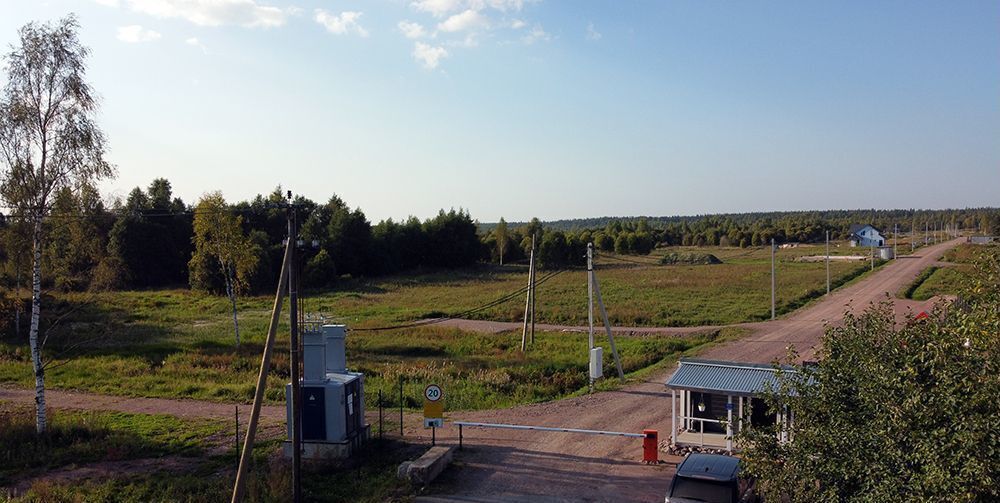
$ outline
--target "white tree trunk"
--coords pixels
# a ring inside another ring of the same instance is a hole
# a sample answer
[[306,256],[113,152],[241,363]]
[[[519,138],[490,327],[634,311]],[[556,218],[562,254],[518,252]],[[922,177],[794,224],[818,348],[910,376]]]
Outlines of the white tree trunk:
[[237,349],[240,345],[239,327],[238,323],[235,289],[231,277],[230,268],[225,266],[224,267],[224,273],[226,284],[227,294],[231,302],[235,334],[235,341]]
[[36,429],[39,434],[45,432],[47,423],[45,400],[44,370],[41,358],[41,349],[39,341],[40,302],[41,290],[41,242],[42,222],[41,217],[37,216],[34,221],[33,234],[33,261],[32,284],[32,301],[29,340],[35,379]]

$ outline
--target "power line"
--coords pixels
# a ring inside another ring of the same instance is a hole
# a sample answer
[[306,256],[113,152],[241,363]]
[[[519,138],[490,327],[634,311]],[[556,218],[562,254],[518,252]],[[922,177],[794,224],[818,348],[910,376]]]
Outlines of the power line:
[[646,261],[639,259],[628,259],[614,255],[607,255],[599,253],[595,256],[602,257],[629,263],[640,265],[654,266],[665,265],[659,262]]
[[[486,304],[461,312],[443,317],[392,326],[353,328],[350,331],[382,331],[425,326],[435,324],[454,319],[460,319],[472,314],[486,310],[509,301],[517,297],[526,292],[529,287],[525,286],[515,291],[505,295]],[[544,276],[535,282],[536,286],[543,283],[556,276],[570,269],[562,269],[550,273]]]

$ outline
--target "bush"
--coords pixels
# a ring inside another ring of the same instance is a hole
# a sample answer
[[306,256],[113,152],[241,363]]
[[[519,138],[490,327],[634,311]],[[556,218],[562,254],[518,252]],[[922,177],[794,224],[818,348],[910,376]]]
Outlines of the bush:
[[660,261],[661,264],[670,265],[705,265],[720,264],[723,262],[713,254],[705,253],[683,253],[673,252],[663,256]]

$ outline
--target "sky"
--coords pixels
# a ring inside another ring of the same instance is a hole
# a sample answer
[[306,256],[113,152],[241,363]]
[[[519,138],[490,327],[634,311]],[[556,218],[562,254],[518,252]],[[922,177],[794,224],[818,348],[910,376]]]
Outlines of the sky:
[[177,195],[192,204],[206,191],[220,190],[233,202],[281,187],[323,203],[334,193],[375,220],[431,217],[441,209],[464,208],[481,222],[595,217],[849,208],[927,208],[1000,206],[1000,1],[912,1],[780,2],[525,0],[0,0],[0,47],[6,55],[21,25],[78,14],[82,42],[91,49],[87,75],[102,99],[98,121],[110,141],[109,160],[117,166],[118,178],[100,184],[107,197],[120,197],[158,177],[168,177]]

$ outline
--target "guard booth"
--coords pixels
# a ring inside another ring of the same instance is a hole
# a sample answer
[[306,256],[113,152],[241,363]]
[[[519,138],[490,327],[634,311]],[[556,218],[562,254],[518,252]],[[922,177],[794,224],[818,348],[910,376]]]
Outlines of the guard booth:
[[[666,382],[666,387],[671,390],[672,417],[671,424],[671,445],[734,450],[733,437],[744,427],[756,425],[791,424],[793,413],[768,414],[765,403],[759,396],[762,392],[777,388],[777,370],[771,365],[686,358],[682,358],[678,364],[678,368]],[[797,373],[793,366],[781,366],[780,372]],[[747,409],[751,413],[748,424],[744,424],[744,413]],[[782,440],[786,440],[787,432],[781,431]]]
[[[345,349],[346,327],[342,325],[323,325],[319,323],[305,322],[302,327],[303,359],[303,376],[300,381],[301,387],[302,455],[306,459],[340,458],[349,456],[352,451],[368,439],[371,426],[365,423],[364,406],[364,374],[347,370]],[[291,424],[291,383],[287,383],[286,388],[287,439],[292,439]],[[286,442],[286,453],[290,455],[290,445]]]

